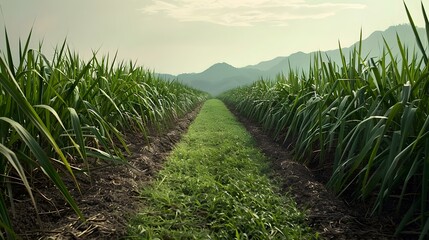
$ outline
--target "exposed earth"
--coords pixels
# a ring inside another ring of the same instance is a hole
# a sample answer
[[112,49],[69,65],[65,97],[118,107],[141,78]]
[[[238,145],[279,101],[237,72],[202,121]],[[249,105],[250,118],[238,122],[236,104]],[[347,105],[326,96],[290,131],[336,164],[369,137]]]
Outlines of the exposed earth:
[[[89,176],[82,174],[76,174],[82,194],[79,194],[73,182],[69,181],[66,183],[87,221],[83,223],[65,202],[61,194],[47,181],[43,181],[38,184],[40,191],[34,193],[37,200],[41,219],[41,226],[37,221],[34,210],[28,198],[15,202],[16,216],[12,218],[15,229],[23,239],[120,239],[127,235],[127,221],[139,210],[139,191],[154,178],[156,173],[161,169],[166,157],[181,137],[198,113],[199,108],[178,120],[169,130],[160,135],[153,135],[149,137],[149,143],[145,141],[143,136],[135,133],[125,133],[131,155],[126,156],[129,165],[119,164],[113,164],[107,165],[102,163],[92,169]],[[39,187],[48,184],[48,187]]]
[[[77,174],[81,193],[79,194],[73,182],[68,180],[67,184],[87,220],[84,224],[65,202],[62,197],[48,181],[42,181],[35,184],[42,186],[34,193],[38,203],[40,213],[41,223],[37,223],[34,210],[26,194],[16,196],[15,207],[16,214],[12,218],[15,229],[23,239],[120,239],[126,236],[128,219],[138,212],[139,207],[139,190],[150,183],[162,166],[169,153],[196,116],[200,108],[178,120],[171,129],[160,135],[153,135],[149,137],[149,143],[141,136],[135,133],[126,133],[126,139],[132,154],[128,156],[128,165],[100,163],[92,169],[90,177],[82,173]],[[395,239],[392,235],[395,228],[393,222],[389,219],[367,218],[365,205],[359,204],[348,204],[327,190],[324,185],[315,179],[321,179],[315,172],[304,166],[293,161],[289,151],[283,146],[275,142],[254,123],[242,117],[238,117],[255,139],[258,146],[265,155],[272,159],[272,175],[276,180],[280,181],[282,193],[289,192],[301,208],[307,212],[308,224],[325,239]]]
[[316,169],[311,169],[293,160],[290,151],[286,148],[285,144],[281,144],[275,141],[267,134],[262,129],[258,124],[238,115],[236,111],[230,107],[230,111],[234,113],[237,118],[253,136],[258,146],[265,155],[270,158],[272,164],[273,176],[281,181],[281,188],[284,193],[289,192],[300,208],[307,211],[308,223],[311,228],[320,233],[321,238],[328,239],[398,239],[393,236],[395,229],[395,225],[389,217],[383,218],[378,217],[367,218],[368,207],[361,203],[349,203],[344,199],[340,199],[327,189],[323,183],[327,178],[325,173]]

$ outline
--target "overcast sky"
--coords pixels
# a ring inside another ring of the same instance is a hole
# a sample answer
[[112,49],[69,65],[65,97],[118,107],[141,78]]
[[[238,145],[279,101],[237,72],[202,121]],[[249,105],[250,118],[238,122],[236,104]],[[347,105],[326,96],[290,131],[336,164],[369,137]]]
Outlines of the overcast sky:
[[[0,0],[1,11],[0,24],[7,27],[10,39],[16,45],[18,37],[25,38],[33,26],[33,46],[37,47],[38,42],[44,40],[43,48],[48,52],[62,43],[66,37],[70,47],[84,57],[90,57],[92,50],[99,50],[99,55],[113,54],[118,50],[120,60],[136,60],[139,64],[158,72],[175,74],[189,72],[201,72],[216,62],[226,62],[238,67],[254,64],[280,56],[286,56],[298,51],[306,52],[335,49],[340,41],[343,46],[348,46],[358,40],[361,27],[365,38],[375,30],[384,30],[390,26],[408,22],[402,0],[209,0],[72,0]],[[405,0],[419,27],[424,25],[419,0]],[[4,34],[0,33],[0,37],[2,50],[4,45]],[[425,5],[429,11],[429,4]]]

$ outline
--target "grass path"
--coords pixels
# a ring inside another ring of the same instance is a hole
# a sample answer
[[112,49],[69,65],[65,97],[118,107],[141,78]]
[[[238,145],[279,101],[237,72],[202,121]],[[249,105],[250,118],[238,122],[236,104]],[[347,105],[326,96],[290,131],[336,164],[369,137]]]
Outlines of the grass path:
[[140,239],[309,239],[313,237],[309,229],[303,225],[304,215],[298,211],[294,202],[289,198],[276,194],[276,188],[264,173],[269,171],[267,160],[255,147],[251,136],[226,108],[220,100],[209,100],[204,105],[188,132],[177,146],[168,159],[164,169],[160,171],[157,180],[149,187],[143,190],[142,194],[144,206],[136,218],[131,222],[130,233],[131,238]]

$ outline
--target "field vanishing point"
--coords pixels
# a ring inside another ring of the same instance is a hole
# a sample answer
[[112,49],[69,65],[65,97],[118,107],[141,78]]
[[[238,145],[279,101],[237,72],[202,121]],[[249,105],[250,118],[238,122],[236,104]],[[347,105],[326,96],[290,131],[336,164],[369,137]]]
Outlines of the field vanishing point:
[[168,158],[164,169],[160,171],[156,181],[150,187],[143,190],[142,196],[144,204],[136,219],[131,222],[131,237],[147,239],[310,239],[314,236],[304,224],[304,214],[298,210],[293,200],[286,196],[280,196],[276,191],[276,187],[265,174],[269,169],[267,160],[255,147],[251,136],[226,108],[220,100],[208,100],[202,108],[200,113],[192,124],[187,132]]

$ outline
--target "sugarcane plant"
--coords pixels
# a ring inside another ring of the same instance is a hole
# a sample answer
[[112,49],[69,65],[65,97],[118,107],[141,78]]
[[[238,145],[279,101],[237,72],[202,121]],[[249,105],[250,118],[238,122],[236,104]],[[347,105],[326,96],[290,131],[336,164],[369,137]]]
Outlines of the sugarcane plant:
[[[416,36],[417,50],[405,46],[397,35],[397,43],[400,53],[397,57],[385,40],[383,54],[378,58],[369,58],[362,55],[362,34],[359,44],[346,56],[339,45],[341,59],[339,63],[331,61],[320,53],[314,55],[310,69],[299,74],[292,69],[287,76],[279,75],[275,81],[261,80],[251,85],[237,88],[221,96],[224,101],[235,106],[243,114],[257,121],[277,139],[291,145],[297,160],[319,168],[329,166],[332,175],[327,185],[338,194],[350,193],[354,198],[372,203],[372,214],[381,213],[390,202],[396,205],[396,215],[400,217],[396,234],[411,226],[418,226],[420,239],[427,237],[429,230],[429,72],[427,46],[419,35],[411,15],[404,3],[411,27]],[[426,27],[426,32],[429,40],[429,22],[423,4],[421,5]]]
[[[5,238],[16,238],[10,214],[14,214],[14,193],[16,189],[24,187],[34,207],[34,215],[39,213],[33,191],[37,186],[31,178],[44,177],[53,183],[62,194],[67,202],[80,218],[84,220],[83,215],[78,205],[71,195],[63,179],[73,179],[76,189],[79,189],[76,173],[89,173],[97,160],[119,163],[126,161],[125,153],[129,152],[124,135],[124,130],[139,131],[146,137],[151,130],[163,131],[176,119],[192,109],[207,98],[207,94],[183,85],[175,81],[162,80],[152,72],[136,65],[132,62],[118,62],[115,55],[111,60],[109,56],[98,58],[95,52],[89,60],[83,60],[67,46],[66,40],[55,50],[51,60],[42,53],[42,43],[35,49],[30,48],[31,32],[23,44],[20,40],[18,54],[11,49],[8,34],[5,27],[5,49],[0,54],[0,227],[0,237]],[[18,61],[13,58],[14,54],[18,56]]]

